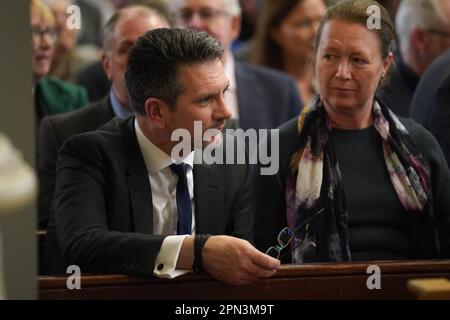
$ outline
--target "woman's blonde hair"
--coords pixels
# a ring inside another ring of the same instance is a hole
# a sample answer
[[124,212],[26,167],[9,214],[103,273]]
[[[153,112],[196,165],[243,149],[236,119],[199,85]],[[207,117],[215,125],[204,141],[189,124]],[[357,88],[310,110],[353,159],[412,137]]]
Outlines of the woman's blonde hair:
[[45,3],[40,0],[30,0],[30,12],[36,12],[43,20],[46,23],[53,26],[55,25],[55,18],[51,10]]
[[339,19],[351,23],[357,23],[362,25],[366,25],[371,13],[368,12],[368,8],[375,5],[380,11],[380,29],[376,28],[372,30],[377,34],[380,44],[380,50],[381,56],[385,59],[391,51],[394,38],[394,28],[388,12],[381,4],[374,0],[343,0],[338,2],[327,10],[326,14],[322,19],[317,34],[316,32],[315,47],[317,51],[323,29],[327,22],[334,19]]

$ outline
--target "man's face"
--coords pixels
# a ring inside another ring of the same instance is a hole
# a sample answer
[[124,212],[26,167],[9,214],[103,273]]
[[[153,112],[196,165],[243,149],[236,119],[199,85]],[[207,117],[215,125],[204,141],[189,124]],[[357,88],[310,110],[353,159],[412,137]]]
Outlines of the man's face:
[[[191,135],[192,142],[194,138],[194,121],[202,121],[202,137],[204,132],[208,129],[217,129],[222,131],[225,125],[226,120],[230,118],[231,114],[225,103],[224,95],[228,87],[229,82],[224,73],[222,61],[216,60],[215,61],[183,66],[179,69],[179,85],[183,88],[182,93],[178,96],[176,104],[173,108],[165,108],[162,115],[169,137],[173,131],[179,128],[187,129]],[[208,144],[214,141],[214,136],[212,139],[203,144]]]
[[172,9],[174,13],[174,25],[177,27],[184,27],[206,32],[220,41],[226,50],[229,50],[232,42],[238,37],[240,30],[240,16],[231,17],[226,11],[221,0],[173,0]]
[[425,62],[426,67],[433,62],[433,60],[450,48],[450,1],[446,0],[447,1],[440,1],[439,3],[441,26],[438,28],[433,28],[428,32],[426,34],[427,40],[423,50],[422,57]]
[[124,78],[129,51],[139,37],[147,31],[158,28],[168,27],[168,24],[158,16],[153,14],[146,14],[148,15],[132,16],[124,16],[117,24],[113,32],[113,34],[109,48],[103,55],[102,59],[104,68],[107,75],[112,84],[113,90],[117,98],[125,107],[129,107],[128,97]]
[[425,27],[417,27],[411,36],[410,43],[416,55],[417,62],[414,70],[419,76],[423,74],[428,67],[434,60],[448,49],[450,48],[450,1],[446,0],[436,1],[437,9],[438,19],[433,21],[433,26]]

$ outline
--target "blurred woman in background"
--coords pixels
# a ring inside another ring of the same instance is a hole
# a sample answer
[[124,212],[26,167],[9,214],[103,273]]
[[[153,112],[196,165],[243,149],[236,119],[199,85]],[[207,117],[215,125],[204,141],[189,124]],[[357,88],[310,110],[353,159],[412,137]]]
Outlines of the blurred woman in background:
[[[93,45],[77,45],[78,30],[67,24],[68,19],[72,19],[67,11],[67,8],[74,4],[74,0],[45,0],[45,4],[47,4],[51,10],[55,18],[55,26],[58,33],[58,39],[55,46],[55,51],[51,68],[49,74],[62,80],[74,82],[77,73],[86,66],[100,59],[101,53],[101,49]],[[101,29],[96,32],[101,33]]]
[[252,61],[257,64],[274,68],[285,72],[291,75],[296,80],[298,89],[303,102],[307,105],[316,92],[316,87],[314,83],[313,67],[314,49],[314,38],[321,19],[325,13],[326,7],[324,0],[267,0],[260,15],[258,29],[256,35]]
[[74,85],[59,79],[47,76],[51,66],[55,49],[55,45],[58,38],[58,33],[56,29],[56,21],[50,9],[40,0],[31,0],[30,7],[32,54],[33,92],[35,99],[37,125],[45,115],[59,113],[74,110],[88,103],[87,94],[86,90],[79,86]]

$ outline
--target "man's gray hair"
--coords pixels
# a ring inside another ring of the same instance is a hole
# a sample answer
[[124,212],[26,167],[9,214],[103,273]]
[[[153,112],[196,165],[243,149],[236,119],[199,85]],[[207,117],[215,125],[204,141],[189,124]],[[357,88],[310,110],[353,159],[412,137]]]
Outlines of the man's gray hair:
[[107,52],[111,50],[111,41],[113,37],[116,27],[119,22],[124,16],[128,18],[137,18],[142,16],[151,15],[160,16],[161,20],[166,21],[169,26],[169,23],[164,15],[155,9],[144,5],[136,4],[132,4],[117,10],[109,20],[108,20],[103,28],[103,51]]
[[403,55],[410,49],[410,38],[413,31],[417,28],[424,30],[432,28],[440,28],[444,22],[440,14],[440,1],[450,1],[448,0],[402,0],[397,12],[395,22],[396,28],[396,32],[399,42],[400,53]]
[[241,8],[238,0],[222,0],[223,6],[225,11],[232,16],[236,16],[241,14]]
[[[62,0],[44,0],[44,2],[47,6],[51,6],[56,2],[61,2]],[[67,5],[71,5],[75,4],[75,0],[64,0],[65,1]]]
[[[241,7],[239,3],[239,0],[210,0],[213,1],[221,1],[223,6],[224,11],[231,16],[237,16],[241,14]],[[171,9],[174,11],[183,3],[183,0],[170,0]]]

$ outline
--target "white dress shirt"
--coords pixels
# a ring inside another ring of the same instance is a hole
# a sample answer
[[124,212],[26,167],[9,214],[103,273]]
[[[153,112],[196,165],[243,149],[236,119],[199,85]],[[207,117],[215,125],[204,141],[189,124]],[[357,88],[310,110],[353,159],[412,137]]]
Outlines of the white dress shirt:
[[[151,190],[153,209],[153,234],[164,235],[169,235],[164,239],[159,253],[155,261],[154,275],[166,278],[173,278],[190,271],[186,270],[175,270],[176,265],[183,240],[188,235],[176,235],[178,218],[176,200],[176,190],[178,178],[169,166],[176,162],[169,156],[146,138],[139,126],[137,120],[135,120],[135,129],[138,143],[148,172]],[[194,187],[193,172],[194,152],[192,152],[182,161],[188,165],[187,174],[187,181],[192,207],[192,234],[195,230],[195,224]]]
[[228,92],[226,92],[225,96],[225,100],[227,107],[231,110],[231,119],[239,119],[239,109],[237,95],[237,88],[235,70],[235,62],[232,54],[226,57],[226,62],[224,66],[224,72],[229,81],[230,85]]

